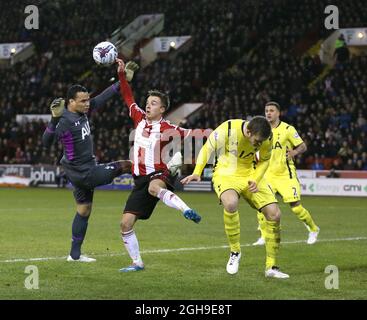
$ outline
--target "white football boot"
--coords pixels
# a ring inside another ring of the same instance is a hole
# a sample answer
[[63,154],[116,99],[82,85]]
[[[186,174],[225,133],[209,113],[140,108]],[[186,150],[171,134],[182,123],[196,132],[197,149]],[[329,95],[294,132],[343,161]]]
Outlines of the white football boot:
[[257,240],[257,241],[252,244],[254,246],[260,246],[265,245],[265,239],[261,237]]
[[239,252],[231,252],[230,255],[230,257],[228,261],[226,269],[229,274],[235,274],[238,272],[239,264],[241,257],[241,253]]
[[278,267],[274,266],[273,267],[265,271],[265,277],[274,278],[282,279],[286,279],[289,278],[289,275],[284,273],[280,271]]
[[308,236],[307,243],[308,244],[314,244],[317,240],[318,235],[320,231],[320,229],[318,226],[317,231],[311,232],[313,231],[310,231]]
[[73,259],[70,255],[67,257],[67,261],[69,262],[73,261],[78,262],[85,262],[87,263],[94,262],[97,260],[93,258],[90,258],[84,255],[80,255],[79,259]]

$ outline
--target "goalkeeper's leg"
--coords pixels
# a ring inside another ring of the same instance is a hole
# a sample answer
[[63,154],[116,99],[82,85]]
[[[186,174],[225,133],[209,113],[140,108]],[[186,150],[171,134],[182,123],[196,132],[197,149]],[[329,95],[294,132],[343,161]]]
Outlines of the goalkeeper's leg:
[[70,253],[70,257],[74,260],[79,260],[81,253],[81,247],[85,237],[87,230],[89,217],[91,212],[92,204],[85,204],[83,205],[77,205],[77,212],[73,220],[72,227],[72,240]]
[[90,188],[94,188],[98,186],[109,184],[117,177],[125,173],[131,173],[131,168],[132,162],[129,160],[121,160],[117,161],[103,164],[99,164],[94,167],[90,170],[86,179],[86,186]]
[[93,190],[79,188],[76,186],[73,193],[77,204],[77,211],[72,224],[72,240],[70,254],[67,259],[68,261],[92,262],[96,259],[91,258],[81,255],[81,248],[87,231],[88,223],[92,208],[93,196]]

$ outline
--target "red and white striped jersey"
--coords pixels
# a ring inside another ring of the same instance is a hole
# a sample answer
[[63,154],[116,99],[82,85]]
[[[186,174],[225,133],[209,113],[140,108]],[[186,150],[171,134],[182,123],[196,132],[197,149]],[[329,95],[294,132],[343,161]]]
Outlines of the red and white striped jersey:
[[125,102],[129,108],[129,115],[132,119],[134,123],[135,135],[134,137],[132,173],[137,176],[147,175],[156,171],[160,171],[167,170],[167,166],[162,160],[162,153],[165,146],[174,138],[185,138],[190,135],[191,131],[190,129],[186,129],[170,124],[170,122],[162,118],[158,121],[149,124],[146,118],[146,114],[135,102],[131,89],[126,80],[123,73],[119,73],[121,93]]
[[190,134],[191,130],[186,129],[170,124],[170,122],[162,118],[158,121],[152,123],[148,123],[145,112],[136,105],[134,102],[129,108],[130,110],[130,116],[134,122],[135,131],[133,157],[133,174],[137,176],[142,175],[147,175],[156,171],[166,170],[167,168],[166,164],[162,161],[163,151],[164,147],[170,142],[170,138],[178,137],[185,138]]

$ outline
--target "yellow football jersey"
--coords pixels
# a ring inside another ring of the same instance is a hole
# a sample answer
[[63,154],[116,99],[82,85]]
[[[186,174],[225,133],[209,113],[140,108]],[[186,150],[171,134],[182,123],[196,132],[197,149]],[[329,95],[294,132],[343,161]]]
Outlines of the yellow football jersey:
[[[254,173],[255,157],[255,153],[259,150],[259,156],[261,161],[266,161],[270,159],[272,146],[272,142],[271,137],[263,142],[259,148],[256,148],[252,146],[248,138],[244,135],[243,131],[249,122],[241,119],[231,119],[223,123],[212,132],[206,143],[205,149],[208,149],[208,153],[214,153],[215,156],[213,177],[218,175],[223,176],[227,175],[244,176],[249,176]],[[202,160],[199,155],[194,173],[200,175],[206,163],[207,159],[202,151]]]
[[282,121],[281,121],[277,127],[272,129],[273,137],[273,144],[271,157],[269,166],[266,172],[266,176],[287,176],[290,178],[296,178],[296,169],[293,160],[287,160],[286,153],[288,149],[293,149],[303,143],[302,139],[299,135],[294,127]]

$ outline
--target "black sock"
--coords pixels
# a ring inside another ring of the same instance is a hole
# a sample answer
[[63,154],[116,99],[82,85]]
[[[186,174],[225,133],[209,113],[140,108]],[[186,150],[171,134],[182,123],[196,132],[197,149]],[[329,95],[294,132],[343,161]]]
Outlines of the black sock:
[[81,252],[81,246],[83,242],[87,229],[89,216],[87,217],[83,217],[78,213],[76,213],[76,214],[73,221],[72,228],[72,241],[70,254],[73,259],[79,259]]

